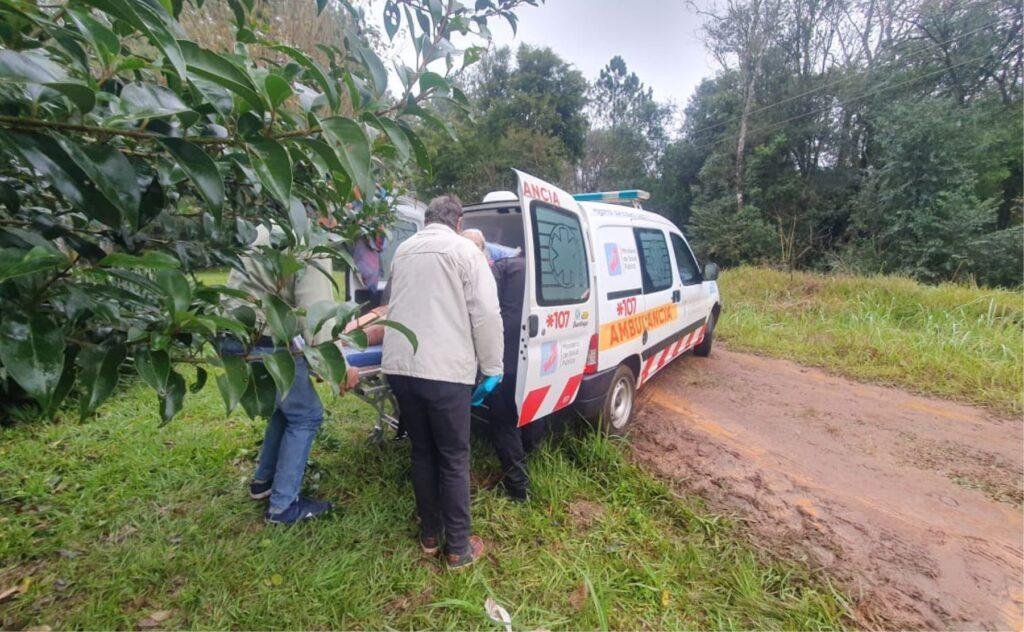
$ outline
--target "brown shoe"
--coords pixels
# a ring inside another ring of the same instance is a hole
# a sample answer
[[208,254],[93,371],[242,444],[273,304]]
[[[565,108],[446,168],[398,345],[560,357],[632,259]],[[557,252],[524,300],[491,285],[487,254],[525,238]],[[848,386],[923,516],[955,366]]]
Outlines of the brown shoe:
[[458,571],[466,568],[470,566],[484,554],[485,548],[483,540],[478,536],[472,535],[469,539],[470,552],[460,555],[450,553],[446,554],[446,559],[449,570]]
[[429,557],[435,557],[439,552],[440,548],[439,539],[435,536],[421,536],[419,539],[421,550],[424,556]]

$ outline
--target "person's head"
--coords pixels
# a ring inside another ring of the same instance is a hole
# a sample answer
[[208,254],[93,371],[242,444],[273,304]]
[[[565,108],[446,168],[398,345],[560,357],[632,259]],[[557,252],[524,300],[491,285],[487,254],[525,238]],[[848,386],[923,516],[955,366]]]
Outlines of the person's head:
[[439,223],[447,226],[457,231],[461,228],[462,210],[462,205],[460,199],[453,194],[437,196],[430,202],[425,213],[425,224]]
[[483,233],[478,229],[470,228],[462,231],[461,235],[471,241],[483,252],[485,252],[485,239]]

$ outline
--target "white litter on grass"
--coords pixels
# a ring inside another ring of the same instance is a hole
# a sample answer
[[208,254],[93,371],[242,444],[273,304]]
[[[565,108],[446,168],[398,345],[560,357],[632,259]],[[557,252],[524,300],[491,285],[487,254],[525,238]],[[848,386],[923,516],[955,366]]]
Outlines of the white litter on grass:
[[490,619],[496,623],[503,625],[507,632],[512,632],[511,617],[507,610],[499,604],[493,598],[489,597],[485,601],[485,609]]

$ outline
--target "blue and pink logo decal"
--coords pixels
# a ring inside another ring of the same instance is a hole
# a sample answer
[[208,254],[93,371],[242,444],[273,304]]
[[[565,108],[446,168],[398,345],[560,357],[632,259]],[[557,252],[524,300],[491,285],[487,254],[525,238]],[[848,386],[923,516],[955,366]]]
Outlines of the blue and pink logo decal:
[[544,342],[541,347],[541,360],[540,375],[544,376],[552,374],[557,370],[559,362],[558,351],[558,341]]
[[605,246],[606,258],[609,276],[617,276],[621,274],[622,270],[621,261],[617,244],[613,243],[606,243]]

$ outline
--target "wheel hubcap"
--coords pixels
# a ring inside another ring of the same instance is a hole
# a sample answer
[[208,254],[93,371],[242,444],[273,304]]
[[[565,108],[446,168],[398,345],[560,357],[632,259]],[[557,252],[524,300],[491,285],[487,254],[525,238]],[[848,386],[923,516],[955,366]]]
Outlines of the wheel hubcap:
[[617,429],[622,428],[627,422],[630,416],[633,400],[633,394],[626,378],[620,378],[614,385],[611,397],[610,416],[611,425]]

